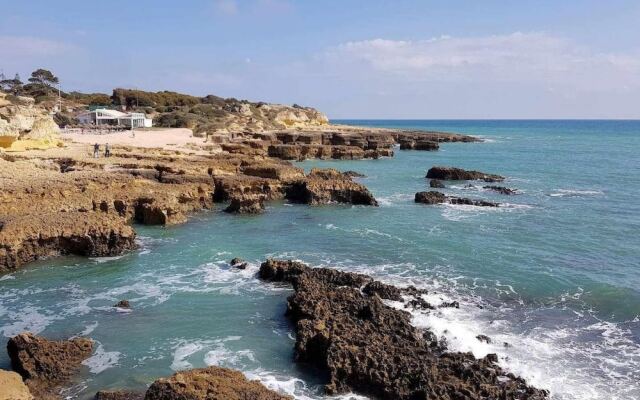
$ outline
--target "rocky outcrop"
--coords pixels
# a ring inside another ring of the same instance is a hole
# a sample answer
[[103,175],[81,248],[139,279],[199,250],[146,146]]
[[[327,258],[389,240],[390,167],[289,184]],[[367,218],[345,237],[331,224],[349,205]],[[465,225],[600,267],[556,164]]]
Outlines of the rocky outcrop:
[[[472,354],[449,351],[429,330],[421,331],[411,325],[411,314],[386,305],[384,299],[399,299],[399,293],[382,284],[378,285],[368,276],[323,268],[314,269],[297,262],[268,260],[260,269],[260,277],[272,281],[290,281],[296,292],[288,299],[287,314],[296,325],[295,361],[311,364],[327,374],[325,389],[328,394],[338,394],[352,391],[380,399],[497,399],[538,400],[547,398],[548,392],[527,385],[524,379],[503,371],[497,362],[495,353],[478,360]],[[421,293],[415,293],[411,298],[420,298]]]
[[437,179],[431,179],[430,182],[430,187],[433,188],[445,188],[445,186],[443,182]]
[[259,214],[265,211],[264,201],[264,197],[260,195],[252,195],[254,196],[232,197],[228,207],[226,207],[224,211],[228,213],[245,214]]
[[495,191],[501,194],[506,195],[513,195],[518,194],[518,193],[517,189],[513,189],[502,186],[499,186],[489,185],[487,186],[483,186],[484,189]]
[[162,378],[155,381],[146,392],[145,400],[213,400],[217,399],[232,400],[292,400],[290,396],[285,396],[268,389],[257,381],[248,381],[241,372],[219,367],[209,367],[179,372],[168,378]]
[[468,205],[486,207],[498,207],[499,203],[492,202],[478,199],[471,199],[452,196],[447,196],[442,193],[435,191],[429,191],[427,192],[419,192],[415,194],[415,198],[414,200],[416,203],[429,204],[429,205],[446,203],[460,205]]
[[129,301],[127,300],[121,300],[112,306],[115,308],[130,309],[131,309],[131,306]]
[[305,178],[288,184],[285,190],[285,195],[287,199],[293,202],[315,205],[334,203],[345,203],[357,205],[366,205],[377,206],[378,204],[374,197],[365,186],[352,180],[350,176],[344,174],[334,169],[314,169]]
[[428,204],[432,205],[433,204],[439,204],[447,202],[447,197],[442,193],[435,191],[429,191],[427,192],[419,192],[415,194],[415,202],[417,203]]
[[435,151],[439,149],[439,145],[437,141],[407,139],[403,139],[399,142],[401,150],[416,150],[431,151]]
[[29,390],[23,381],[21,376],[14,372],[0,370],[0,400],[32,400],[34,399]]
[[35,101],[29,98],[10,96],[0,92],[0,147],[6,151],[23,151],[29,149],[46,149],[62,145],[59,135],[59,128],[49,113],[42,107],[35,105]]
[[145,396],[144,392],[124,391],[99,391],[95,396],[94,400],[144,400]]
[[24,333],[10,339],[7,345],[7,349],[13,370],[20,374],[31,391],[37,399],[44,399],[55,398],[61,386],[67,383],[70,379],[81,367],[81,362],[91,355],[93,348],[93,341],[83,338],[61,341],[51,341],[29,333]]
[[494,182],[503,181],[504,177],[498,175],[475,171],[470,171],[453,167],[445,167],[435,166],[427,171],[426,178],[442,180],[482,180],[486,182]]
[[128,250],[135,248],[135,233],[122,217],[113,218],[102,213],[74,211],[57,215],[48,214],[40,215],[22,215],[0,219],[0,272],[6,272],[19,267],[24,264],[40,258],[71,254],[96,257],[118,255]]

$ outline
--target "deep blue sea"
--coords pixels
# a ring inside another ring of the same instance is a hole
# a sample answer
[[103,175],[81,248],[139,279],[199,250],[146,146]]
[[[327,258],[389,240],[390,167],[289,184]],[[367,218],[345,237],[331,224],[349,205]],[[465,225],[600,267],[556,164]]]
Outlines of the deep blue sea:
[[[370,126],[451,131],[481,136],[485,142],[443,144],[439,152],[397,151],[394,158],[359,161],[308,161],[299,164],[307,170],[316,166],[359,171],[367,176],[359,180],[374,193],[381,207],[331,205],[318,207],[272,202],[262,216],[231,216],[217,210],[197,214],[185,225],[173,227],[137,227],[141,249],[121,257],[90,259],[71,257],[42,261],[0,279],[0,334],[7,338],[26,329],[56,339],[82,334],[97,340],[97,350],[68,396],[88,400],[99,388],[143,388],[156,378],[181,369],[215,364],[240,369],[249,376],[302,399],[322,399],[318,378],[292,361],[294,333],[283,313],[289,291],[260,283],[254,276],[260,262],[267,257],[293,257],[315,265],[368,273],[390,283],[416,285],[429,289],[432,303],[457,299],[461,307],[414,315],[414,324],[431,328],[455,349],[474,352],[478,357],[496,351],[502,366],[551,391],[554,399],[640,399],[640,121],[385,121],[356,120],[334,122]],[[433,165],[448,165],[505,175],[505,186],[519,189],[520,195],[506,196],[487,191],[477,182],[448,182],[445,193],[502,202],[497,209],[450,205],[428,206],[413,203],[414,193],[429,189],[425,171]],[[253,264],[245,271],[232,270],[227,262],[238,255]],[[110,306],[120,299],[130,299],[133,312],[118,312]],[[492,337],[492,344],[479,343],[478,333]],[[0,353],[0,368],[8,368],[7,354]]]

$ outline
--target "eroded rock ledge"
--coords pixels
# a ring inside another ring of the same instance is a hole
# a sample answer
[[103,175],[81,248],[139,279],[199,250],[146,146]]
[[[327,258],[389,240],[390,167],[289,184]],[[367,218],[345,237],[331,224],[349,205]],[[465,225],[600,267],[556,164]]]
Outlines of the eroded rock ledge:
[[41,400],[56,399],[60,398],[59,391],[62,386],[68,383],[72,376],[78,372],[82,361],[89,357],[93,350],[93,342],[85,338],[79,338],[63,341],[51,341],[27,332],[16,336],[10,339],[7,345],[7,350],[11,361],[12,369],[21,376],[35,398]]
[[439,191],[429,191],[425,192],[419,192],[415,194],[415,203],[421,203],[430,205],[448,203],[448,204],[463,205],[468,205],[484,207],[500,207],[499,203],[478,199],[473,199],[451,196],[447,196]]
[[497,357],[494,353],[478,360],[470,353],[451,352],[429,331],[422,331],[412,327],[410,313],[386,305],[383,300],[407,300],[425,308],[431,307],[421,296],[421,291],[414,288],[402,289],[377,282],[368,276],[323,268],[314,269],[295,261],[268,260],[261,265],[259,276],[266,281],[291,282],[296,292],[288,299],[287,314],[296,324],[295,358],[299,362],[308,363],[329,373],[325,388],[328,395],[352,391],[381,399],[503,399],[536,400],[548,398],[548,392],[527,385],[525,380],[503,370],[497,363]]

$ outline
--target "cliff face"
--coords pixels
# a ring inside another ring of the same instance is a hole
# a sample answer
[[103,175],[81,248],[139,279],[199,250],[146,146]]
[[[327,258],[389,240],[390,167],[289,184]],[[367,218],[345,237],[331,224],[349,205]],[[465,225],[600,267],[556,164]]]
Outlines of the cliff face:
[[44,108],[37,106],[32,98],[9,96],[0,91],[0,147],[6,151],[22,151],[28,149],[46,149],[61,145],[59,134],[59,128],[52,118]]

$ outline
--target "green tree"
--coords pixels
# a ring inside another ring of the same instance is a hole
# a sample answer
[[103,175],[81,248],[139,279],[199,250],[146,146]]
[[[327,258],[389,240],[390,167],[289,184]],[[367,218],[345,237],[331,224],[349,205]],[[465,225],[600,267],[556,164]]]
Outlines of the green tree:
[[7,79],[3,78],[0,82],[0,89],[6,92],[14,95],[18,95],[22,93],[23,89],[23,84],[20,78],[19,74],[16,73],[15,77],[12,79]]
[[31,73],[30,79],[29,77],[29,82],[33,84],[48,86],[52,88],[55,85],[59,83],[58,79],[51,71],[43,69],[39,69]]

